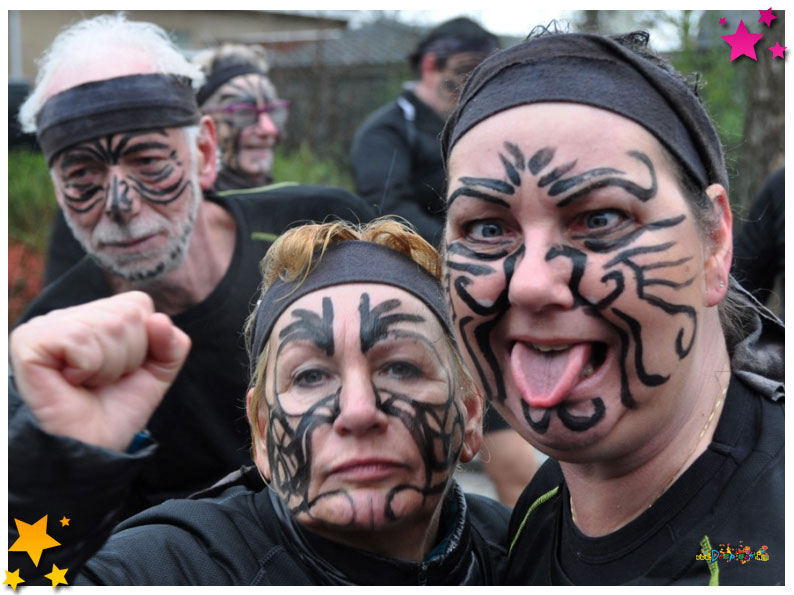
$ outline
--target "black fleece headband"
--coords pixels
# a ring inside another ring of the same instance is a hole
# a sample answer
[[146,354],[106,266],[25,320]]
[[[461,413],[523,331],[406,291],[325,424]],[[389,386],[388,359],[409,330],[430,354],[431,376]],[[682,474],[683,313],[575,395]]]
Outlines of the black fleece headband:
[[382,245],[363,241],[343,241],[329,245],[318,264],[316,253],[312,263],[315,267],[301,284],[277,279],[262,297],[257,307],[253,329],[249,365],[251,376],[276,321],[291,304],[305,295],[327,287],[353,283],[370,283],[390,285],[404,290],[422,300],[438,318],[448,334],[452,336],[452,329],[447,314],[444,293],[438,281],[420,265],[404,255]]
[[141,74],[113,78],[85,83],[55,94],[44,103],[36,116],[38,140],[48,164],[63,150],[80,142],[115,133],[158,128],[183,127],[197,124],[201,118],[189,78],[167,74]]
[[200,88],[196,95],[199,106],[202,106],[217,89],[231,79],[240,76],[248,74],[258,74],[263,76],[267,76],[266,72],[249,63],[233,63],[226,66],[221,62],[207,77],[205,84]]
[[468,131],[478,123],[501,111],[524,104],[559,101],[585,104],[615,112],[640,124],[655,136],[689,172],[702,188],[716,182],[728,188],[728,178],[720,141],[713,124],[698,99],[681,79],[607,37],[583,34],[558,34],[529,40],[493,55],[475,69],[463,89],[457,107],[447,122],[442,134],[442,153],[446,167],[453,146]]

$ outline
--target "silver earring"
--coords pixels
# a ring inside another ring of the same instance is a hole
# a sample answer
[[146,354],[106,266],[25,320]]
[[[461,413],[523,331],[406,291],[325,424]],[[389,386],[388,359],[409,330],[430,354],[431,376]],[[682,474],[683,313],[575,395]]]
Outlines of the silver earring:
[[725,282],[724,280],[720,280],[719,284],[720,288],[724,288],[725,286]]

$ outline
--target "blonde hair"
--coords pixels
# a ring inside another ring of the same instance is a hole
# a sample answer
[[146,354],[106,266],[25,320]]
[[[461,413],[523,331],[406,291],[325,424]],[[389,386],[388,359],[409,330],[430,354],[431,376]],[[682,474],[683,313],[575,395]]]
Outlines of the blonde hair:
[[[291,229],[279,237],[270,248],[260,264],[263,277],[262,294],[279,278],[287,282],[295,282],[296,290],[317,266],[329,245],[345,241],[367,241],[390,248],[416,262],[440,282],[442,273],[442,261],[437,251],[426,241],[408,226],[393,218],[382,217],[366,224],[358,225],[342,221],[320,224],[311,224]],[[253,391],[248,410],[253,448],[259,443],[258,415],[263,402],[269,346],[269,337],[257,362],[250,384]],[[481,394],[463,360],[454,337],[444,330],[444,339],[449,351],[456,393],[462,395],[473,395],[482,400]],[[256,310],[249,317],[245,326],[245,337],[250,356]]]

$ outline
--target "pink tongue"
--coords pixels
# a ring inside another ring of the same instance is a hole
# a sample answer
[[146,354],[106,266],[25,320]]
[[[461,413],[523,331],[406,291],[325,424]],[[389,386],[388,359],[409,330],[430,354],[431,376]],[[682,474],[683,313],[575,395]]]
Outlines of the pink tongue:
[[572,388],[579,378],[590,357],[591,343],[579,343],[564,351],[542,353],[521,343],[516,343],[511,352],[511,371],[516,384],[524,400],[532,407],[548,408],[558,404]]

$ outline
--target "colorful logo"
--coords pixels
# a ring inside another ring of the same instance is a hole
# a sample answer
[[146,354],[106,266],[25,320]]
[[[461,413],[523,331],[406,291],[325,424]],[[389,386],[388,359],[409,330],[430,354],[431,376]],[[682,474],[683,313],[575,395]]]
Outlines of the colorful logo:
[[701,549],[701,553],[696,555],[696,559],[712,562],[724,561],[725,563],[738,562],[743,565],[751,561],[758,561],[765,562],[769,560],[768,546],[763,545],[756,550],[750,546],[744,545],[742,541],[739,541],[739,545],[733,548],[729,545],[720,544],[719,549],[713,549],[709,551],[705,549]]

